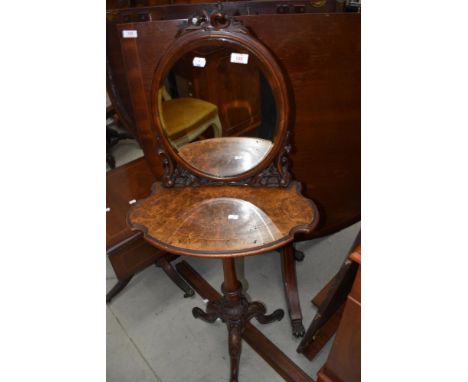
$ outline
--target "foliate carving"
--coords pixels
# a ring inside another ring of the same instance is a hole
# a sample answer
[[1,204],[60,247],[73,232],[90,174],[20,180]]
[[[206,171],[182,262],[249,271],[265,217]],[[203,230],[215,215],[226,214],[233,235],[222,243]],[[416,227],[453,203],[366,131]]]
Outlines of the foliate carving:
[[280,321],[284,316],[284,310],[278,309],[267,316],[265,306],[259,302],[248,302],[242,292],[241,288],[233,291],[226,291],[222,286],[223,294],[220,300],[208,302],[206,312],[197,307],[193,308],[192,313],[194,317],[209,323],[213,323],[219,318],[226,324],[229,332],[228,340],[229,352],[231,360],[231,376],[230,381],[238,381],[238,376],[239,362],[241,347],[241,337],[244,331],[246,325],[252,318],[256,318],[259,323],[266,324],[276,321]]
[[173,182],[172,175],[174,172],[174,164],[173,162],[167,153],[161,148],[158,149],[158,154],[162,157],[163,171],[164,172],[162,182],[166,187],[171,187],[174,185]]
[[278,155],[272,163],[258,174],[249,179],[249,185],[259,186],[282,187],[287,187],[291,179],[291,176],[288,170],[289,164],[288,154],[291,152],[291,146],[289,142],[289,131],[287,131],[283,143],[283,145]]

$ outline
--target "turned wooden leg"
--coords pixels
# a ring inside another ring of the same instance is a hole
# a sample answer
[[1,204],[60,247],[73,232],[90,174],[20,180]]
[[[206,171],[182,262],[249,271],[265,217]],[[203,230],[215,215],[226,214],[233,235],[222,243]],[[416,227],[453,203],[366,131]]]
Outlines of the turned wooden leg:
[[243,334],[245,326],[249,320],[255,317],[260,323],[264,324],[277,320],[281,320],[284,315],[284,311],[280,309],[276,310],[271,315],[266,315],[266,308],[261,302],[253,302],[249,303],[242,292],[242,285],[237,278],[234,260],[230,257],[223,260],[224,281],[221,288],[223,293],[223,297],[216,301],[210,301],[205,312],[199,308],[194,308],[192,312],[195,318],[199,318],[207,322],[213,322],[218,318],[222,319],[226,324],[228,329],[228,342],[231,366],[230,377],[230,382],[238,382],[239,364],[241,349],[241,338]]
[[237,278],[241,284],[242,286],[242,291],[244,295],[248,298],[249,297],[247,293],[248,289],[249,289],[249,285],[248,281],[245,276],[245,258],[243,257],[239,257],[234,259]]
[[244,327],[245,312],[248,307],[247,300],[242,296],[241,292],[242,287],[236,276],[234,258],[223,259],[224,282],[222,286],[223,298],[225,306],[226,312],[227,313],[225,319],[228,329],[228,340],[231,368],[230,382],[238,382],[239,363],[241,350],[241,337]]
[[133,275],[123,280],[119,280],[113,288],[107,293],[106,298],[106,303],[110,303],[111,300],[129,283],[133,276]]
[[177,272],[170,263],[165,257],[162,257],[157,260],[156,265],[161,268],[166,274],[184,293],[184,298],[190,297],[194,295],[194,291]]
[[302,316],[298,291],[294,254],[294,249],[292,244],[288,244],[282,248],[281,258],[282,256],[282,268],[283,280],[288,309],[292,327],[293,336],[300,337],[304,336],[305,330],[302,321]]

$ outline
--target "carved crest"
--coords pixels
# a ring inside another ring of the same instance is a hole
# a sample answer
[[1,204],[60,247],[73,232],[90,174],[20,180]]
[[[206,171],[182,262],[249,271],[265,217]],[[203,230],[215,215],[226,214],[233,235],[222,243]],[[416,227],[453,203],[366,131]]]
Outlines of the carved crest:
[[204,10],[203,10],[201,15],[195,15],[190,17],[187,22],[187,26],[179,31],[177,37],[181,36],[187,33],[195,31],[210,31],[223,30],[231,32],[243,33],[245,34],[249,33],[248,29],[239,21],[232,17],[222,12],[221,9],[214,11],[210,14]]

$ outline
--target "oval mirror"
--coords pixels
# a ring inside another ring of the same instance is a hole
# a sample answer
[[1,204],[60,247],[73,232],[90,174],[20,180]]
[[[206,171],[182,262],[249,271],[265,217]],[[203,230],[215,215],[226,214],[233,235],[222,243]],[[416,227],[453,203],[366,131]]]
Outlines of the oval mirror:
[[213,177],[231,177],[247,172],[261,163],[272,149],[277,131],[277,107],[272,89],[258,59],[250,51],[224,41],[210,41],[203,45],[196,47],[181,55],[163,75],[158,88],[157,105],[161,126],[167,140],[180,157],[198,171]]

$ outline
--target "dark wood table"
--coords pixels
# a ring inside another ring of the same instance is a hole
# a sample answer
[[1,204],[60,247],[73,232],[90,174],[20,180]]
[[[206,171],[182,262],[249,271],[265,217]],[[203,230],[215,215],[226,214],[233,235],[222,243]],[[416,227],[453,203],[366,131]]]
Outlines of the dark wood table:
[[178,274],[169,262],[177,256],[167,254],[143,240],[141,233],[131,231],[126,222],[126,217],[132,201],[146,197],[150,194],[151,185],[154,181],[154,176],[151,172],[144,158],[139,158],[115,169],[108,171],[106,175],[106,252],[117,278],[117,283],[107,294],[106,299],[108,303],[130,282],[134,275],[149,266],[155,264],[163,270],[184,292],[185,297],[193,296],[194,292]]
[[265,324],[282,318],[285,312],[278,310],[267,316],[265,306],[259,302],[248,302],[242,292],[242,287],[237,277],[233,258],[265,253],[292,242],[295,234],[300,232],[309,233],[318,223],[318,213],[315,204],[301,195],[299,183],[291,182],[288,188],[251,187],[247,186],[219,186],[164,188],[159,182],[154,184],[151,196],[136,203],[131,209],[128,216],[128,223],[131,228],[143,232],[145,239],[163,251],[175,254],[206,258],[223,258],[224,283],[221,288],[224,296],[218,300],[208,302],[206,312],[198,308],[193,308],[193,316],[212,323],[220,317],[228,327],[229,352],[231,361],[231,382],[237,382],[242,335],[249,320],[255,317],[260,323]]

